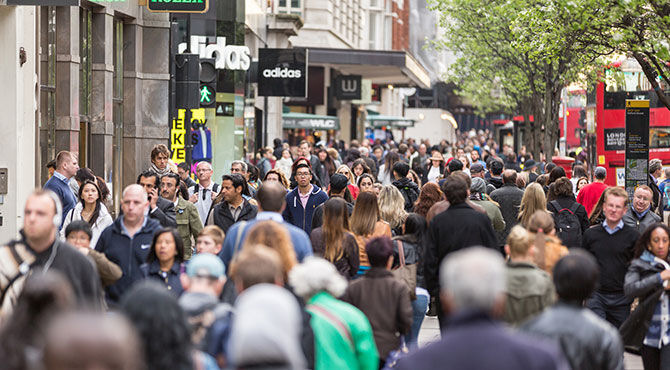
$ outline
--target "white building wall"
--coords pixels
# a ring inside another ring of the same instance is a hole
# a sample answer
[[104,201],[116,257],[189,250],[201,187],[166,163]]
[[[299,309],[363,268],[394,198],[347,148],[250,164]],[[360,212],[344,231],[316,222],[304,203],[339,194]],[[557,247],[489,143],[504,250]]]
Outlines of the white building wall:
[[[431,144],[438,144],[441,140],[445,139],[453,144],[455,137],[455,130],[451,123],[447,120],[442,119],[442,114],[450,114],[443,110],[436,108],[407,108],[405,111],[405,117],[416,120],[415,127],[405,128],[405,138],[413,138],[417,140],[429,139]],[[400,130],[394,130],[394,136],[398,138],[401,137]]]
[[[0,168],[8,169],[8,195],[0,194],[0,216],[2,220],[0,227],[0,243],[4,243],[17,236],[23,224],[23,210],[25,201],[36,185],[35,169],[36,153],[36,139],[35,122],[37,81],[35,65],[36,61],[36,6],[0,6],[0,69],[0,110],[4,116],[0,123],[3,133],[0,137]],[[21,47],[25,49],[27,60],[21,67],[19,60],[19,51]]]

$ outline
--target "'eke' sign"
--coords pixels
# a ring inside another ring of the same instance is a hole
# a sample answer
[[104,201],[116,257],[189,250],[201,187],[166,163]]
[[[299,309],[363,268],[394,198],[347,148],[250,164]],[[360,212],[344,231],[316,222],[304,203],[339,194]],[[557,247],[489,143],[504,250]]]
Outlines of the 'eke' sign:
[[147,0],[147,9],[152,12],[170,12],[193,13],[203,13],[208,11],[208,0]]

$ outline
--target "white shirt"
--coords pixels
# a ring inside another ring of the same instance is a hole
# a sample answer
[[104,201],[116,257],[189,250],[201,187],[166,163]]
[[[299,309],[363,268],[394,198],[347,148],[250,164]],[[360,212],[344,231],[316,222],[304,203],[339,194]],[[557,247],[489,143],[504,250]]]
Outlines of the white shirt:
[[[204,225],[207,219],[212,203],[212,191],[214,182],[210,182],[209,186],[205,188],[201,184],[199,187],[197,201],[195,204],[202,223]],[[195,186],[193,186],[188,188],[189,197],[194,194]],[[218,189],[220,192],[220,185]],[[203,197],[203,191],[204,193],[204,200]]]
[[[94,249],[96,245],[100,235],[104,229],[113,224],[113,221],[105,205],[101,203],[99,213],[95,223],[91,228],[92,234],[90,241],[90,248]],[[70,210],[63,221],[63,225],[60,231],[60,235],[62,239],[65,239],[65,230],[72,221],[82,220],[81,214],[83,210],[83,205],[79,201],[74,208]]]
[[429,182],[436,182],[440,175],[440,167],[436,167],[432,166],[431,167],[428,173],[427,178]]

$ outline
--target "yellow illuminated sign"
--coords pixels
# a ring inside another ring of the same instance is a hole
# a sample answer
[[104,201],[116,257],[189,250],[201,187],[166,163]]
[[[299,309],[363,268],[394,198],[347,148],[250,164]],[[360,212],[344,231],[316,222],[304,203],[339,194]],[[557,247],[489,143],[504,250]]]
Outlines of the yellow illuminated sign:
[[[170,142],[172,153],[172,161],[177,164],[186,161],[186,128],[184,123],[185,119],[185,109],[179,109],[177,118],[173,119],[170,134]],[[204,122],[205,120],[205,109],[203,108],[191,110],[191,124],[195,121]]]

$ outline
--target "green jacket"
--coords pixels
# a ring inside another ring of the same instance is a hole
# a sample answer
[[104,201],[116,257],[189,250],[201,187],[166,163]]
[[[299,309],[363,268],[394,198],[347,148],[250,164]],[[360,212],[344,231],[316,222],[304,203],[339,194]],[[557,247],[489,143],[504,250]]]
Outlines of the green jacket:
[[312,317],[310,323],[314,332],[315,342],[315,370],[330,369],[375,370],[379,367],[379,360],[371,326],[365,315],[359,310],[353,306],[337,299],[325,292],[319,292],[308,301],[307,308]]
[[504,230],[506,225],[499,207],[494,204],[494,203],[490,201],[476,200],[470,200],[474,203],[482,207],[486,212],[488,217],[491,219],[494,230],[500,232]]
[[177,228],[178,233],[182,238],[184,245],[184,256],[185,260],[191,259],[192,251],[191,235],[195,241],[198,235],[203,228],[197,209],[194,204],[178,196],[178,202],[175,208]]
[[508,323],[513,325],[517,325],[541,312],[546,308],[554,303],[555,299],[555,289],[552,281],[548,274],[534,265],[526,262],[513,262],[509,261],[506,266],[507,286],[506,290],[507,296],[505,303],[505,311],[503,316],[503,320]]

